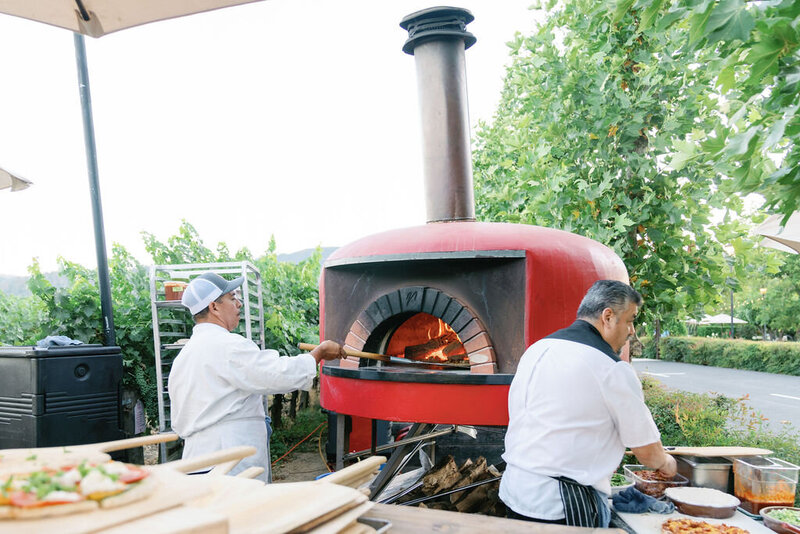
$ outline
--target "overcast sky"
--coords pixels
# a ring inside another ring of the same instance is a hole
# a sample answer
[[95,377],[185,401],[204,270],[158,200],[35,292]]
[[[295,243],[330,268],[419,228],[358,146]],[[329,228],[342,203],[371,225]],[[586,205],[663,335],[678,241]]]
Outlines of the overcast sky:
[[[224,240],[233,251],[244,246],[261,255],[274,233],[280,253],[318,246],[339,246],[375,232],[425,223],[419,118],[413,57],[400,51],[408,34],[397,25],[406,14],[438,4],[414,0],[372,1],[270,0],[128,29],[86,42],[107,244],[121,243],[143,263],[150,263],[139,234],[146,230],[162,240],[176,233],[182,218],[194,225],[209,248]],[[44,271],[55,270],[58,255],[92,268],[97,266],[73,41],[71,32],[0,14],[0,166],[36,184],[23,192],[0,191],[0,274],[24,274],[33,257],[38,257]],[[517,31],[530,32],[536,22],[526,0],[466,0],[455,4],[470,9],[476,19],[468,28],[479,40],[466,54],[471,123],[492,118],[509,58],[506,44]]]

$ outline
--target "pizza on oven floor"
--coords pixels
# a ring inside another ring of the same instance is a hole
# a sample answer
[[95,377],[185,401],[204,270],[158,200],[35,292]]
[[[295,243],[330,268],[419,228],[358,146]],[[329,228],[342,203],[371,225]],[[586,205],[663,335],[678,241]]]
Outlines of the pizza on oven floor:
[[112,508],[147,498],[155,488],[156,484],[147,469],[120,462],[110,461],[98,464],[82,463],[76,466],[68,466],[57,469],[48,467],[25,473],[3,475],[0,479],[0,519],[29,519],[68,514],[102,508]]
[[703,521],[687,518],[682,518],[678,519],[670,519],[662,523],[661,534],[749,534],[749,531],[741,528],[724,524],[713,524]]

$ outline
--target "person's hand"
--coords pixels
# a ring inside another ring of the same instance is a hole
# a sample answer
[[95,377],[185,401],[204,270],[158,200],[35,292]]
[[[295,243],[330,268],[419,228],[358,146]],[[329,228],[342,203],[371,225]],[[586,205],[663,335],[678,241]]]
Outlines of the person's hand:
[[343,347],[334,341],[329,340],[325,340],[314,349],[310,353],[315,359],[318,364],[321,360],[328,360],[341,359],[347,357]]
[[663,465],[656,470],[664,476],[673,478],[677,472],[677,465],[676,461],[673,456],[665,453],[665,461]]

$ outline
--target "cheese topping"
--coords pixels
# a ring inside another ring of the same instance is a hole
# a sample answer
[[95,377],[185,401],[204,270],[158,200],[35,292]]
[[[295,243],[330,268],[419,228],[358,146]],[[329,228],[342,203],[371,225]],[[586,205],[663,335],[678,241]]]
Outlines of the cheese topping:
[[75,502],[83,500],[83,497],[79,494],[75,492],[61,491],[57,490],[49,493],[40,500],[43,502]]
[[81,475],[78,469],[74,468],[59,474],[54,477],[54,481],[58,484],[62,486],[69,487],[73,487],[77,485],[81,480]]
[[83,479],[80,484],[80,492],[84,495],[89,495],[94,493],[113,492],[125,489],[125,484],[113,480],[96,469],[92,469]]
[[100,465],[106,473],[110,475],[122,475],[130,471],[123,463],[113,461]]

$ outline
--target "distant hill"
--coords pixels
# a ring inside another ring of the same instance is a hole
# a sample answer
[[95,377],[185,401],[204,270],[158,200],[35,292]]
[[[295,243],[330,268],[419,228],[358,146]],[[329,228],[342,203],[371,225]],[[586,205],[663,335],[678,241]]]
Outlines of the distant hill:
[[[298,263],[306,259],[312,255],[316,249],[314,247],[295,252],[284,254],[278,254],[277,257],[278,261],[285,262]],[[338,247],[322,247],[322,256],[321,260],[324,262]]]
[[[27,286],[28,276],[0,275],[0,292],[10,295],[25,297],[31,294]],[[45,278],[57,287],[65,287],[67,284],[67,279],[54,272],[44,273]]]
[[[27,286],[28,276],[0,275],[0,292],[9,295],[24,297],[31,294]],[[314,248],[308,248],[296,252],[277,255],[277,259],[282,262],[298,263],[310,257],[316,249]],[[44,274],[45,278],[51,282],[55,287],[65,287],[68,281],[54,272]],[[339,247],[322,247],[322,260],[323,262]]]

